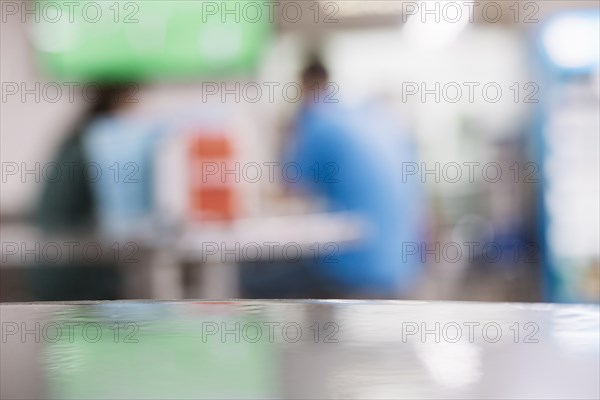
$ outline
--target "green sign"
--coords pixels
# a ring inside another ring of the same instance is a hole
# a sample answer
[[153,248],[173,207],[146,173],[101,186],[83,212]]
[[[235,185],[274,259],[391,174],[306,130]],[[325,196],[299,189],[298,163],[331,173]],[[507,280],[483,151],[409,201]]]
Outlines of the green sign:
[[46,71],[59,79],[98,80],[141,80],[163,77],[223,76],[251,71],[255,67],[270,34],[273,23],[269,9],[249,0],[219,1],[185,0],[179,1],[155,0],[121,1],[111,0],[95,1],[82,0],[67,2],[41,1],[34,3],[36,23],[32,24],[34,42],[41,64]]

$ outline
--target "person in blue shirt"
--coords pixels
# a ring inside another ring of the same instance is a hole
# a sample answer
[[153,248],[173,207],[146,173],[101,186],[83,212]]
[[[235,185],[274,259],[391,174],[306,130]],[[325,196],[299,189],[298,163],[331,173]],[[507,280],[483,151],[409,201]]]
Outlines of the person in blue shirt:
[[[353,247],[339,249],[335,254],[309,260],[310,266],[296,269],[295,274],[285,274],[281,268],[275,272],[281,276],[270,285],[293,286],[300,297],[375,298],[397,298],[405,295],[416,282],[419,274],[419,255],[404,250],[420,245],[422,239],[423,217],[423,199],[417,178],[403,179],[403,163],[415,162],[415,150],[405,130],[391,117],[382,104],[374,103],[352,108],[340,104],[332,93],[327,91],[328,77],[326,69],[318,62],[312,62],[302,74],[303,102],[291,133],[285,153],[286,162],[295,163],[302,173],[299,182],[288,183],[293,191],[324,200],[327,212],[346,212],[361,217],[366,226],[362,240]],[[302,296],[302,286],[306,295]]]

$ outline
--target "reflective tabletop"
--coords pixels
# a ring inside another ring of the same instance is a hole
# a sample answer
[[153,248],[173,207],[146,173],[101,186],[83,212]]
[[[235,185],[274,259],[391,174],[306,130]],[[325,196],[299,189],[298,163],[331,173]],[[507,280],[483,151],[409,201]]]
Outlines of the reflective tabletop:
[[594,305],[569,305],[388,301],[280,301],[228,301],[45,303],[0,305],[2,327],[1,360],[1,397],[5,399],[26,398],[110,399],[275,398],[315,399],[482,398],[564,398],[583,399],[600,398],[599,307]]

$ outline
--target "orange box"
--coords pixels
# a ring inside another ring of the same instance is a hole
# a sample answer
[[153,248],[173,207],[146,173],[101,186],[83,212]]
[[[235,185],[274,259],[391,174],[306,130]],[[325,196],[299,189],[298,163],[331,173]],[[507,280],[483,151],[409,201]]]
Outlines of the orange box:
[[203,133],[191,137],[189,146],[190,190],[190,213],[196,218],[201,220],[232,221],[235,217],[236,198],[234,186],[220,179],[211,179],[210,183],[202,181],[202,163],[215,163],[219,165],[225,165],[234,161],[233,145],[225,134]]

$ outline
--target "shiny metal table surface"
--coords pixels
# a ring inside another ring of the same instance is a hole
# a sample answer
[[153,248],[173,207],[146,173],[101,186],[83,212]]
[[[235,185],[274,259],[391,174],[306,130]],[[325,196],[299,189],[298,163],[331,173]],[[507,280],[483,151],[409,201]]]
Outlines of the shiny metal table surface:
[[599,307],[594,305],[573,305],[376,301],[240,301],[126,302],[11,304],[0,305],[2,325],[1,398],[131,398],[135,399],[218,398],[378,399],[385,398],[577,398],[596,398],[600,396]]

